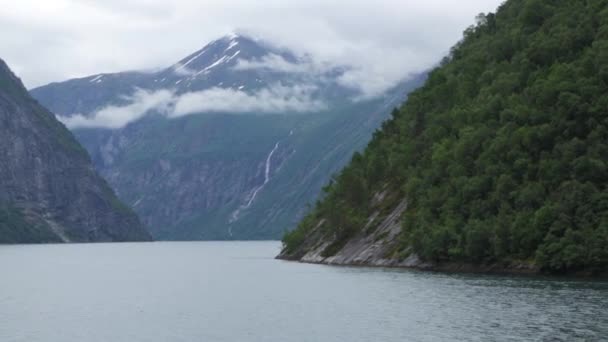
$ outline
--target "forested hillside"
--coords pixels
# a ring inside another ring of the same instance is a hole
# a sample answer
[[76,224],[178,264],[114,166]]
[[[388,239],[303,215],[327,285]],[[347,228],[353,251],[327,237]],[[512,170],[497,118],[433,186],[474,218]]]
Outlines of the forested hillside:
[[[353,157],[352,161],[325,189],[325,196],[295,230],[284,237],[284,255],[297,258],[304,254],[313,237],[331,242],[322,254],[326,257],[337,253],[355,236],[374,232],[363,228],[374,210],[394,207],[404,197],[408,206],[402,218],[402,227],[387,258],[403,259],[413,254],[428,262],[457,262],[478,264],[528,262],[547,272],[603,271],[608,262],[608,0],[508,0],[494,14],[478,15],[476,24],[465,31],[463,38],[430,76],[425,85],[410,95],[406,103],[382,127],[364,152]],[[385,199],[371,200],[383,191],[392,194]]]

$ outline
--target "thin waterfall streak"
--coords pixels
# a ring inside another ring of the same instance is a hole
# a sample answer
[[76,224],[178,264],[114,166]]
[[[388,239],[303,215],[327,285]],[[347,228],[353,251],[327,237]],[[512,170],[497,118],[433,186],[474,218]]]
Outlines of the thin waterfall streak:
[[265,167],[265,176],[263,184],[256,188],[247,204],[246,204],[245,208],[251,207],[250,206],[255,199],[259,191],[270,181],[270,177],[271,161],[273,155],[279,147],[279,143],[277,142],[274,147],[269,154],[266,160]]
[[[241,205],[231,216],[230,223],[231,223],[237,220],[241,211],[241,210],[249,208],[255,199],[257,195],[264,187],[270,180],[270,176],[272,163],[272,157],[277,150],[279,146],[279,142],[277,142],[274,147],[270,152],[267,157],[265,163],[264,175],[264,179],[263,183],[259,186],[255,188],[251,196],[245,205]],[[230,235],[232,235],[231,229],[229,231]]]

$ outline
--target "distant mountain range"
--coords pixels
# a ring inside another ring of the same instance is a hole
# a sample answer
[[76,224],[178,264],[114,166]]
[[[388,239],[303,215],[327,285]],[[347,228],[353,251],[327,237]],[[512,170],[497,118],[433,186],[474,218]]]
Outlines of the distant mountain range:
[[152,239],[133,211],[118,200],[109,186],[95,171],[87,153],[68,130],[47,110],[31,97],[18,78],[13,74],[4,61],[0,61],[0,243],[86,242],[117,241],[146,241]]
[[293,228],[330,178],[348,162],[354,152],[364,147],[379,126],[406,97],[407,93],[422,83],[425,75],[407,78],[381,96],[367,98],[357,90],[344,85],[342,78],[350,68],[316,63],[312,59],[246,36],[232,35],[217,40],[171,66],[155,72],[129,72],[96,75],[48,85],[31,90],[32,95],[56,114],[75,134],[91,155],[96,168],[108,181],[120,198],[132,206],[156,238],[176,240],[205,239],[277,239],[287,230]]

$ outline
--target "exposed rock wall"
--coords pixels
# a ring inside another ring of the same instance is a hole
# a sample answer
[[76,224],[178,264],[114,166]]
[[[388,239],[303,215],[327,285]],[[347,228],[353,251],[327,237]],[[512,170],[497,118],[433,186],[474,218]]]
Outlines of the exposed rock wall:
[[[4,62],[0,59],[0,205],[10,207],[32,225],[38,227],[46,236],[50,234],[56,237],[55,241],[72,242],[122,241],[151,240],[150,236],[134,213],[117,199],[112,190],[101,177],[97,175],[85,149],[81,147],[71,134],[53,115],[31,98],[17,77],[12,73]],[[29,235],[26,241],[21,241],[18,236],[9,242],[48,242],[47,238],[42,241],[38,241],[34,235]]]

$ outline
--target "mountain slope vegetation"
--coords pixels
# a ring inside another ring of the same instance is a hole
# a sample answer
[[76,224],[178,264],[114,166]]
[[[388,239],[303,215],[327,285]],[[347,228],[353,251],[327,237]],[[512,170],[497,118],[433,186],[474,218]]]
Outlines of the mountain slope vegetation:
[[431,72],[425,85],[410,95],[406,103],[382,126],[364,152],[356,155],[325,189],[325,195],[295,230],[285,235],[283,255],[300,258],[315,238],[332,243],[324,250],[324,257],[336,254],[354,236],[374,233],[362,228],[377,206],[378,194],[388,190],[392,195],[383,200],[386,207],[395,206],[399,199],[406,198],[409,206],[402,217],[402,228],[387,258],[402,259],[414,254],[426,261],[435,263],[450,262],[479,264],[528,262],[547,272],[606,271],[608,262],[608,0],[508,0],[494,14],[478,15],[476,24],[465,31],[464,36],[438,68]]

